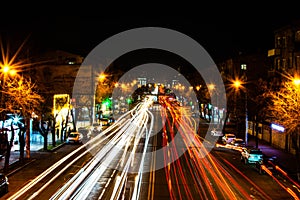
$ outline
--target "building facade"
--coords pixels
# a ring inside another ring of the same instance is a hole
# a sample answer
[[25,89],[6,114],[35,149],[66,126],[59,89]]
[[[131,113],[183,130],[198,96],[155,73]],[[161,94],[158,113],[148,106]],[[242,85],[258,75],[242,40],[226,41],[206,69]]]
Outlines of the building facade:
[[[285,26],[279,28],[274,31],[274,47],[268,51],[268,58],[271,64],[268,73],[268,80],[270,88],[275,91],[279,90],[283,83],[291,80],[287,80],[297,75],[300,76],[300,20],[291,21],[291,22]],[[299,148],[300,144],[299,133],[297,137],[293,139],[291,134],[286,134],[286,131],[279,131],[271,128],[271,135],[268,140],[275,146],[277,146],[291,153],[295,153],[295,144]],[[271,119],[270,121],[271,125],[272,123]]]

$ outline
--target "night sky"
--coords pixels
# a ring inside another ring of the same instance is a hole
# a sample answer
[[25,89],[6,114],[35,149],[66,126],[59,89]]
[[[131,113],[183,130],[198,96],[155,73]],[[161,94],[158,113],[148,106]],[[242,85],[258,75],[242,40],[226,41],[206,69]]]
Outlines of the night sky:
[[104,40],[113,35],[129,29],[150,26],[154,26],[168,28],[181,32],[191,37],[197,41],[207,50],[214,60],[223,59],[242,52],[251,52],[259,50],[266,53],[270,49],[274,47],[274,38],[273,31],[278,28],[292,21],[300,18],[300,14],[293,12],[287,12],[284,14],[278,14],[273,10],[264,10],[259,12],[254,10],[233,13],[229,11],[204,13],[205,9],[196,13],[176,13],[168,14],[164,13],[158,15],[154,12],[147,14],[116,15],[112,14],[94,15],[75,14],[69,15],[35,15],[12,18],[2,18],[2,24],[0,30],[1,38],[2,42],[7,43],[13,48],[17,48],[28,36],[27,44],[33,52],[53,49],[66,51],[84,56],[88,54],[91,50]]

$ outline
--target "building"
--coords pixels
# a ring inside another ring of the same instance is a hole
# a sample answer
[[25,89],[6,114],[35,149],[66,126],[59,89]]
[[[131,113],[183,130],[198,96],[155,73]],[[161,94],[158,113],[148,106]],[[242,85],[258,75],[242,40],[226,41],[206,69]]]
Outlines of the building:
[[[41,107],[43,113],[57,113],[56,122],[57,132],[62,133],[62,125],[65,121],[69,122],[66,125],[66,130],[70,129],[75,126],[71,124],[74,119],[71,117],[71,112],[62,112],[62,110],[67,110],[72,109],[71,100],[73,104],[75,101],[72,99],[73,85],[77,75],[78,70],[81,65],[83,61],[83,57],[78,55],[63,51],[58,50],[54,51],[49,51],[45,53],[39,55],[32,59],[30,63],[36,63],[28,72],[33,81],[39,88],[39,93],[45,98],[45,103]],[[62,99],[69,99],[66,101],[62,101]],[[65,98],[58,98],[58,96],[63,97]],[[67,121],[66,118],[67,116],[69,116]],[[57,109],[59,108],[65,108],[63,109]],[[35,138],[34,136],[30,138]],[[76,114],[75,112],[72,114]],[[62,136],[58,137],[61,138]]]
[[[268,77],[269,87],[275,91],[279,89],[283,82],[287,81],[286,77],[290,76],[288,75],[300,74],[300,20],[295,20],[284,26],[274,30],[274,47],[268,51],[268,58],[271,64],[270,65],[268,73]],[[291,135],[285,134],[285,131],[279,131],[274,128],[272,128],[269,136],[265,140],[271,143],[272,145],[285,150],[292,153],[295,153],[295,148],[293,144]],[[300,143],[299,136],[296,143],[299,147]],[[272,124],[272,120],[270,118],[270,124]],[[264,135],[260,136],[264,139]],[[264,131],[261,132],[264,134]],[[263,125],[262,128],[264,130]]]
[[278,87],[281,84],[282,78],[281,74],[285,73],[289,73],[291,74],[296,73],[300,74],[300,20],[298,21],[294,21],[289,24],[274,31],[274,48],[268,51],[268,57],[271,63],[269,70],[268,75],[270,82],[274,88]]
[[[225,85],[227,96],[227,107],[226,114],[224,114],[225,120],[226,125],[230,126],[236,130],[239,137],[244,137],[247,124],[246,121],[248,117],[249,120],[253,120],[256,113],[256,103],[255,97],[257,97],[259,90],[255,89],[260,86],[257,85],[259,79],[266,79],[268,70],[268,63],[267,56],[259,51],[252,53],[244,54],[240,52],[237,56],[234,56],[217,64]],[[233,82],[237,80],[241,80],[242,86],[239,88],[235,88]]]

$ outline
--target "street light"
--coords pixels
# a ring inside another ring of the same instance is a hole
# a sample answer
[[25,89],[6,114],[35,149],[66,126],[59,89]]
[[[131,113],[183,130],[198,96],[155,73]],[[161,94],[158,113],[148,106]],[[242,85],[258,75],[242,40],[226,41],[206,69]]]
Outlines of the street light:
[[295,78],[294,77],[293,82],[296,86],[297,88],[300,84],[300,79],[299,78]]
[[243,86],[244,82],[238,79],[237,79],[233,81],[233,86],[235,89],[235,100],[234,100],[235,102],[234,113],[236,117],[236,103],[237,99],[236,98],[237,92],[239,92],[239,90],[243,90],[245,94],[245,143],[247,146],[248,138],[248,120],[247,103],[247,91],[245,87]]
[[102,82],[106,79],[107,75],[103,73],[101,73],[101,75],[100,73],[98,77],[100,82]]
[[1,97],[1,107],[4,108],[4,102],[5,98],[4,91],[5,85],[7,78],[10,74],[10,76],[15,76],[17,72],[16,71],[15,69],[14,69],[10,66],[6,64],[0,64],[1,68],[1,74],[3,77],[1,87],[2,87],[1,90],[2,88]]
[[9,75],[8,74],[12,76],[16,75],[16,70],[14,69],[12,69],[12,67],[7,65],[3,65],[5,66],[2,66],[2,74],[5,76]]
[[239,80],[235,80],[233,84],[237,91],[239,89],[241,85],[241,81]]

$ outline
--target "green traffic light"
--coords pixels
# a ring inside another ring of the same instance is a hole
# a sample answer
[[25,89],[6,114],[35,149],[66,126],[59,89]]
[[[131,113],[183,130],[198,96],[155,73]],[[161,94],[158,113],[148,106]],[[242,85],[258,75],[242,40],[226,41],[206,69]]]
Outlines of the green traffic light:
[[103,104],[107,107],[111,107],[112,103],[111,99],[107,98],[103,101]]
[[132,99],[128,98],[126,100],[128,104],[131,104],[132,103]]

